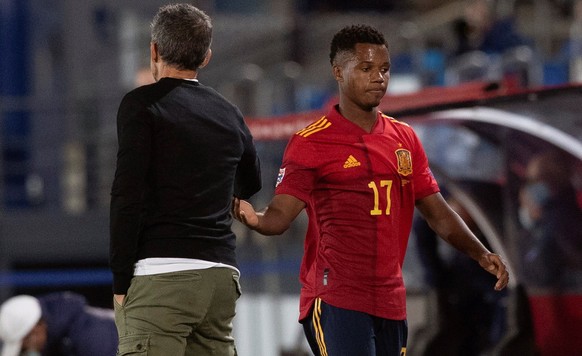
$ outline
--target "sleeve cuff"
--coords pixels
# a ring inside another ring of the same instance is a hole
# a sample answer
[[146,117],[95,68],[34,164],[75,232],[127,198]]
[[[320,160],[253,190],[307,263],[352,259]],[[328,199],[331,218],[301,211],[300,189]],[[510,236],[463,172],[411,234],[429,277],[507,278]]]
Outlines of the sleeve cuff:
[[129,274],[114,274],[113,277],[113,294],[126,295],[129,288],[133,275]]

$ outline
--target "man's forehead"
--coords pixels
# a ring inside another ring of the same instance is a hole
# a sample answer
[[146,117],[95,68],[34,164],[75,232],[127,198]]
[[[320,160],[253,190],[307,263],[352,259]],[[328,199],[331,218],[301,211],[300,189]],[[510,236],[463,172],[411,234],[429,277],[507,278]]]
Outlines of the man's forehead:
[[364,43],[358,43],[355,47],[355,54],[354,59],[360,62],[367,62],[378,61],[389,62],[389,53],[387,47],[383,45]]
[[388,48],[384,45],[365,43],[357,43],[352,50],[343,50],[337,53],[336,59],[337,63],[356,62],[356,63],[369,62],[374,62],[381,61],[384,63],[390,63]]

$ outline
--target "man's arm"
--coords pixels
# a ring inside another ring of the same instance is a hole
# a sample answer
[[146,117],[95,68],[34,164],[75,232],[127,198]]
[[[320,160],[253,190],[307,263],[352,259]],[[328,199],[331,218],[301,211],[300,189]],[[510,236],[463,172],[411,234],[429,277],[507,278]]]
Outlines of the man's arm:
[[291,223],[305,207],[305,203],[291,195],[283,194],[279,194],[274,196],[267,208],[260,212],[256,212],[253,206],[246,201],[235,198],[233,202],[233,216],[248,227],[264,235],[280,235],[288,229]]
[[478,239],[471,231],[459,216],[446,202],[440,193],[435,193],[417,201],[416,206],[434,231],[448,243],[460,251],[466,254],[476,261],[487,271],[497,277],[496,290],[501,290],[507,286],[509,279],[509,274],[506,266],[500,256],[489,251]]
[[248,137],[246,138],[244,151],[236,170],[235,179],[234,194],[235,196],[243,199],[247,199],[259,191],[262,187],[261,174],[260,161],[250,133],[248,133]]
[[145,182],[151,154],[151,125],[152,119],[141,102],[132,96],[126,95],[120,105],[117,117],[118,148],[116,169],[111,191],[110,216],[110,267],[113,273],[113,293],[119,295],[125,295],[129,287],[137,254],[138,236],[141,226],[144,200]]

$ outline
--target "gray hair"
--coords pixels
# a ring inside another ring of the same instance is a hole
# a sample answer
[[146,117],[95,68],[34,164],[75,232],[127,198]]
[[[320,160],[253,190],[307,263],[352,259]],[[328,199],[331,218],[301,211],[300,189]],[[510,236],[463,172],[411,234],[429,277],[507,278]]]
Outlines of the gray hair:
[[164,62],[181,70],[196,70],[203,62],[210,47],[212,36],[212,26],[210,17],[205,13],[197,8],[189,4],[172,4],[161,7],[153,19],[151,26],[151,42],[157,44],[159,54]]

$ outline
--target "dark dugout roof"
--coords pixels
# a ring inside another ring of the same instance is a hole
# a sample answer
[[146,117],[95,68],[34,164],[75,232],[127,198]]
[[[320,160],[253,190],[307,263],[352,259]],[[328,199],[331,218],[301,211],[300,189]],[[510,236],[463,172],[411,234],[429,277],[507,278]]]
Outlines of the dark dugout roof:
[[381,103],[381,110],[398,119],[413,124],[418,121],[426,124],[444,122],[450,123],[457,122],[477,132],[493,141],[503,140],[502,128],[517,130],[553,144],[582,159],[582,85],[573,85],[530,89],[508,88],[495,83],[472,83],[466,85],[449,88],[432,88],[404,96],[389,96]]

